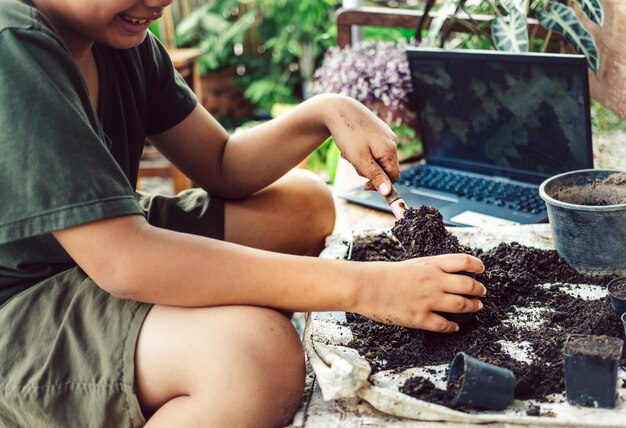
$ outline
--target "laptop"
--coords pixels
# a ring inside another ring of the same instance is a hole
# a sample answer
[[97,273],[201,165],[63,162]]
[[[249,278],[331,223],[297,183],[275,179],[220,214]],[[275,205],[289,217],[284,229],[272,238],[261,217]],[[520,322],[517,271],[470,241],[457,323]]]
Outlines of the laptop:
[[[548,177],[572,170],[593,168],[588,74],[585,56],[579,55],[409,48],[407,52],[424,154],[423,162],[402,172],[396,188],[409,206],[431,205],[441,212],[447,225],[470,226],[530,224],[548,221],[545,205],[539,196],[538,186]],[[363,190],[359,187],[340,194],[346,200],[369,207],[390,211],[386,201],[376,192]]]

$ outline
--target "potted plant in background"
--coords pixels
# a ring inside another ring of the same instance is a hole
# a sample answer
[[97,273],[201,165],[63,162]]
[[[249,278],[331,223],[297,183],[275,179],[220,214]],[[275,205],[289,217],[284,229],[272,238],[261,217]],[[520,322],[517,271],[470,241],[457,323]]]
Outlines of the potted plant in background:
[[251,74],[247,85],[246,96],[258,105],[268,109],[275,103],[293,103],[310,97],[310,87],[315,69],[320,64],[326,50],[336,44],[335,34],[334,15],[341,2],[340,0],[319,0],[303,2],[296,0],[240,0],[246,5],[255,10],[259,37],[262,42],[263,52],[258,58],[262,63],[253,68],[259,72]]
[[254,106],[243,96],[244,90],[237,82],[237,76],[245,73],[250,54],[248,45],[249,33],[255,21],[255,11],[242,8],[237,0],[227,0],[223,1],[209,1],[184,16],[176,26],[176,38],[177,46],[199,48],[203,53],[199,63],[202,83],[202,105],[228,128],[232,128],[251,115]]
[[[590,69],[597,73],[599,68],[599,52],[592,35],[582,24],[577,14],[570,4],[578,4],[583,13],[591,22],[600,27],[604,25],[604,10],[599,0],[480,0],[476,1],[462,0],[427,0],[424,7],[424,17],[437,6],[438,10],[428,29],[426,38],[422,39],[422,31],[425,27],[426,19],[422,19],[416,29],[417,44],[431,46],[437,45],[448,48],[463,47],[472,42],[466,37],[456,37],[452,30],[454,23],[460,23],[466,27],[470,36],[474,36],[487,48],[516,52],[539,51],[545,52],[549,47],[554,33],[558,33],[579,53],[585,55]],[[536,18],[539,24],[547,30],[546,37],[538,38],[535,30],[529,33],[529,18]],[[479,22],[472,17],[477,13],[489,15],[494,17],[488,29],[484,21]]]
[[421,155],[421,144],[416,138],[417,124],[415,110],[412,104],[412,89],[409,69],[405,54],[406,40],[395,41],[367,40],[353,46],[341,49],[334,47],[328,50],[323,65],[316,71],[313,93],[336,93],[349,96],[363,103],[393,128],[398,137],[398,149],[402,161]]
[[208,87],[205,106],[219,118],[245,116],[236,111],[225,109],[223,95],[232,92],[231,87],[235,87],[241,98],[245,98],[249,103],[243,105],[246,117],[251,115],[252,106],[265,112],[267,118],[274,104],[294,104],[306,97],[315,66],[320,62],[325,50],[336,43],[333,34],[334,25],[332,17],[339,4],[339,0],[318,0],[307,2],[300,2],[296,0],[229,0],[220,2],[212,0],[195,9],[178,23],[176,30],[178,45],[185,47],[199,47],[204,53],[201,63],[201,73],[206,76],[205,80],[217,80],[217,84]]
[[[569,41],[572,48],[585,55],[591,69],[596,73],[599,66],[599,53],[592,36],[581,24],[579,18],[567,1],[549,0],[425,0],[416,6],[424,9],[423,16],[408,43],[423,46],[437,46],[448,48],[494,49],[512,51],[559,51],[564,49],[563,40]],[[399,151],[404,158],[421,154],[419,131],[411,103],[412,97],[407,63],[403,51],[403,42],[394,42],[361,42],[340,50],[336,48],[329,51],[322,67],[317,71],[314,92],[335,92],[349,95],[361,101],[390,123],[399,137]],[[603,26],[604,12],[599,0],[572,0],[580,5],[582,12],[594,25]],[[376,64],[388,65],[383,71],[394,81],[381,82],[376,73]],[[382,96],[390,94],[403,98],[394,103]],[[538,26],[528,27],[534,18],[546,31],[538,32]],[[392,33],[398,29],[385,28],[381,34]],[[562,34],[561,38],[554,37],[554,32]],[[458,33],[459,24],[465,29]],[[393,79],[397,75],[401,75],[403,79]],[[482,19],[476,19],[480,13]],[[432,19],[425,19],[430,14]]]

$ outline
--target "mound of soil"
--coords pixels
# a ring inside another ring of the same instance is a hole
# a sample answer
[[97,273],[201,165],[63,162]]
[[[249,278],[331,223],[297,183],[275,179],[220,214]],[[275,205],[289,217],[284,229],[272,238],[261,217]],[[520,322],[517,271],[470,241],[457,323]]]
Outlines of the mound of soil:
[[[463,246],[445,228],[440,213],[432,207],[423,206],[418,209],[410,209],[391,231],[397,238],[381,235],[357,239],[353,244],[352,259],[358,261],[381,260],[403,260],[409,258],[455,252],[464,252],[481,258],[486,268],[485,273],[475,276],[489,291],[483,299],[484,309],[478,312],[470,324],[462,327],[459,333],[448,335],[382,324],[356,314],[346,314],[354,339],[350,345],[370,362],[374,372],[385,370],[401,371],[408,368],[450,363],[457,352],[463,351],[472,356],[513,371],[517,379],[515,398],[547,401],[550,394],[564,392],[562,348],[567,336],[572,333],[624,337],[624,331],[620,320],[611,308],[608,297],[595,300],[584,300],[561,291],[561,284],[586,284],[590,286],[604,287],[614,276],[592,276],[580,274],[568,265],[552,250],[543,250],[514,243],[503,243],[488,251]],[[416,377],[408,380],[400,390],[414,397],[439,404],[450,405],[450,394],[434,386],[428,379]],[[498,341],[522,343],[532,350],[532,360],[513,359]],[[541,328],[530,328],[522,322],[511,322],[510,318],[524,320],[523,308],[542,308],[538,315]]]

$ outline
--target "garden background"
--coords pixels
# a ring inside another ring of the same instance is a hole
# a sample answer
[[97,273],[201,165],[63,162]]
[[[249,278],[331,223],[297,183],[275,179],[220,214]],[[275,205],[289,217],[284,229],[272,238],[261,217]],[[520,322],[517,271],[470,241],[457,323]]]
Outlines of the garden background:
[[[420,30],[366,26],[360,29],[353,47],[340,50],[337,46],[336,13],[342,6],[341,0],[179,0],[170,6],[177,47],[199,48],[202,52],[199,62],[202,88],[202,104],[231,132],[252,126],[277,116],[316,93],[331,92],[348,94],[363,102],[391,125],[399,138],[400,159],[419,160],[421,149],[415,118],[404,113],[411,110],[410,79],[403,50],[406,45],[415,44],[417,33],[420,45],[437,45],[452,48],[494,49],[494,41],[486,29],[470,19],[475,16],[500,14],[512,17],[510,4],[524,4],[529,18],[534,18],[557,2],[566,5],[575,2],[566,0],[454,0],[352,1],[347,3],[379,8],[425,10],[432,15],[440,14],[449,16],[464,14],[469,16],[464,33],[454,33],[433,20],[429,27],[422,24]],[[335,175],[339,153],[330,138],[302,163],[305,167],[319,174],[332,186]],[[591,111],[594,140],[610,132],[626,131],[626,123],[594,100]],[[528,35],[528,50],[545,52],[554,42],[553,33]],[[157,21],[150,28],[159,38],[164,36],[163,22]],[[346,70],[350,71],[348,78],[338,78]],[[564,49],[562,41],[555,49]]]

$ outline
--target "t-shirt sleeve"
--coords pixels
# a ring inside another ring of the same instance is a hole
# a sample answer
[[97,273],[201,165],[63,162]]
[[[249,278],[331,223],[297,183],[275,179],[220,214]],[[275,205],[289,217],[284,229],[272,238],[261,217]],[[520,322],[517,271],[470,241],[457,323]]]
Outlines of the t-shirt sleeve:
[[90,101],[88,91],[80,73],[67,51],[53,32],[45,29],[6,29],[0,32],[0,141],[0,244],[42,234],[109,217],[142,213],[134,195],[134,190],[108,149],[106,139]]
[[176,70],[164,46],[149,32],[147,38],[140,46],[143,65],[145,71],[148,113],[147,134],[151,135],[162,132],[176,125],[190,114],[197,104],[197,98],[180,74]]

